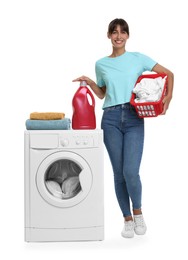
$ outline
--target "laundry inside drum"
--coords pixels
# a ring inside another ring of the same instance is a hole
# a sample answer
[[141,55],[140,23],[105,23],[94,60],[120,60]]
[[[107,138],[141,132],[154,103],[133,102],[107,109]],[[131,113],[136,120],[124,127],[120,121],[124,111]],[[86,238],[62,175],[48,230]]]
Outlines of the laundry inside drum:
[[45,183],[46,187],[50,194],[57,198],[62,199],[69,199],[75,197],[82,190],[80,182],[79,175],[80,174],[82,170],[80,166],[75,162],[71,160],[66,159],[62,159],[52,163],[48,168],[45,174]]

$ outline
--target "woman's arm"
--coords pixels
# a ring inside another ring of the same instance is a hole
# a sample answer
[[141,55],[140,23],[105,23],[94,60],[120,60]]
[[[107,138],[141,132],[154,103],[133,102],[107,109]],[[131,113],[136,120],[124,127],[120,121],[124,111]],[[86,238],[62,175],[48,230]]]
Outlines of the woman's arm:
[[167,92],[163,100],[164,108],[162,114],[165,114],[169,106],[170,102],[172,98],[173,91],[174,77],[173,73],[171,71],[164,67],[159,64],[157,64],[153,67],[152,71],[156,72],[157,73],[163,73],[167,74],[168,78],[167,87]]
[[98,98],[103,99],[105,96],[106,92],[106,88],[105,86],[100,88],[94,81],[89,78],[85,76],[81,76],[81,77],[74,79],[73,82],[80,81],[86,81],[87,85],[89,85]]

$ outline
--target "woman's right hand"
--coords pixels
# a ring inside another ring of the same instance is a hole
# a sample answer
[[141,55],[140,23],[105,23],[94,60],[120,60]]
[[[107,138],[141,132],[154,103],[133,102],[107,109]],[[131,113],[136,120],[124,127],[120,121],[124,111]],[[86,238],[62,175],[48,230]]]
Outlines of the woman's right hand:
[[83,75],[83,76],[77,78],[72,81],[74,82],[78,82],[85,81],[90,87],[96,95],[98,98],[103,99],[105,95],[106,89],[106,87],[103,87],[101,88],[92,80],[90,78]]
[[87,77],[83,75],[83,76],[77,78],[72,81],[75,82],[79,81],[77,82],[86,81],[87,85],[89,85],[91,87],[92,84],[95,84],[95,82],[88,77]]

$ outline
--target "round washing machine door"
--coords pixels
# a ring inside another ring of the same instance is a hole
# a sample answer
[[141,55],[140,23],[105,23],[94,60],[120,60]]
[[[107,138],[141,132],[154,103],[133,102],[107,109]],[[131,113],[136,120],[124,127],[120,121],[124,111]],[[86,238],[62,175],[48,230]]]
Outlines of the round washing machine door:
[[87,162],[80,156],[72,152],[62,152],[56,152],[50,155],[43,160],[38,169],[36,177],[36,182],[37,188],[40,194],[45,201],[54,206],[59,207],[72,207],[76,205],[85,199],[88,195],[91,189],[93,180],[91,170]]

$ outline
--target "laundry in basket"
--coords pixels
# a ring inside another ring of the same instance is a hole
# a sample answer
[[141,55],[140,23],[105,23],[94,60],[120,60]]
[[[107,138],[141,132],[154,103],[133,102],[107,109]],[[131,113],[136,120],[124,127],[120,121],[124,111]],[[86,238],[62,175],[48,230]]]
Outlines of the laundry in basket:
[[163,105],[162,101],[164,97],[166,92],[167,82],[167,75],[163,73],[159,73],[161,74],[153,74],[141,75],[138,79],[133,90],[130,103],[134,106],[137,113],[139,117],[143,118],[144,117],[155,117],[161,114],[163,110]]

